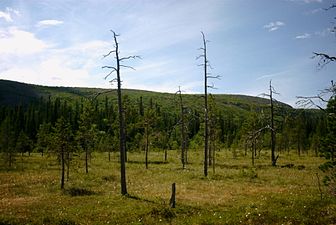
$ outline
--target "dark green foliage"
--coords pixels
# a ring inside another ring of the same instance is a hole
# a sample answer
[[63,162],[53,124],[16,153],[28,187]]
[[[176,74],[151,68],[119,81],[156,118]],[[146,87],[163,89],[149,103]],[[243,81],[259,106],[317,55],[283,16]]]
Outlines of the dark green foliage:
[[[29,152],[33,149],[41,153],[55,151],[51,147],[53,132],[57,120],[62,117],[69,123],[72,132],[76,137],[73,146],[89,157],[93,149],[105,152],[115,152],[119,147],[119,129],[116,96],[115,90],[106,94],[102,94],[90,102],[86,99],[91,99],[103,89],[75,88],[56,88],[22,84],[28,89],[38,94],[34,101],[14,102],[12,106],[0,105],[0,123],[2,127],[1,144],[1,151],[7,165],[10,154],[15,157],[15,152]],[[126,124],[127,151],[137,151],[142,150],[145,142],[145,120],[149,121],[149,147],[153,150],[163,150],[166,154],[168,149],[177,149],[181,144],[181,129],[178,124],[181,112],[173,94],[133,90],[124,90],[123,99]],[[213,133],[212,141],[217,149],[230,148],[244,148],[248,133],[266,126],[269,120],[269,108],[267,99],[246,96],[228,95],[214,95],[214,99],[210,99],[210,121]],[[322,113],[317,110],[298,110],[278,102],[274,105],[275,115],[275,126],[278,143],[277,152],[287,152],[293,149],[301,154],[307,153],[311,148],[315,154],[322,146],[322,142],[318,137],[326,135],[326,127],[327,121]],[[201,95],[182,95],[185,112],[187,145],[190,150],[199,149],[204,145],[203,135],[204,131],[204,123],[202,106],[203,102]],[[260,151],[270,149],[270,135],[268,131],[264,131],[258,136],[257,145],[257,158]],[[14,86],[20,83],[0,80],[0,87],[9,83]],[[0,102],[5,103],[6,94],[0,89],[1,97]],[[5,132],[4,129],[10,130]]]
[[333,195],[336,195],[336,159],[335,161],[336,153],[336,97],[334,96],[329,99],[326,111],[327,115],[327,132],[325,136],[321,140],[321,149],[320,149],[322,156],[326,158],[326,162],[320,166],[320,169],[326,174],[324,178],[324,184],[330,187],[330,190]]
[[52,151],[56,154],[61,166],[61,177],[60,181],[61,189],[65,188],[64,187],[65,181],[65,167],[66,165],[68,170],[67,171],[69,175],[69,173],[71,157],[71,154],[74,149],[74,139],[71,126],[69,122],[65,119],[62,117],[57,120],[57,121],[52,131],[51,146]]
[[2,122],[0,128],[0,148],[4,161],[9,168],[12,167],[13,163],[15,159],[16,152],[15,143],[16,138],[15,131],[13,125],[13,121],[11,117],[7,116]]

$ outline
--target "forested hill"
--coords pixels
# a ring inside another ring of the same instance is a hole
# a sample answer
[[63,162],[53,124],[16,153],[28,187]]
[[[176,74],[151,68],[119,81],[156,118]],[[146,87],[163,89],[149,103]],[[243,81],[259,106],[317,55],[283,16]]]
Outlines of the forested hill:
[[[53,130],[63,117],[71,128],[74,135],[78,133],[84,121],[89,121],[89,125],[93,127],[97,134],[96,148],[104,149],[117,143],[118,132],[118,115],[116,90],[92,88],[50,87],[27,84],[4,80],[0,80],[0,136],[11,134],[13,143],[18,143],[19,137],[33,143],[24,149],[36,149],[39,145],[39,136],[46,132],[44,129]],[[176,150],[181,143],[180,137],[181,103],[175,94],[125,89],[123,93],[123,105],[126,119],[127,143],[129,149],[139,149],[145,134],[144,127],[145,121],[150,121],[150,137],[153,148],[162,149],[168,147]],[[270,105],[268,99],[239,95],[215,95],[209,97],[209,117],[213,138],[219,145],[229,148],[244,148],[252,132],[269,126],[270,120]],[[277,134],[277,147],[280,151],[298,147],[303,151],[310,149],[318,149],[318,137],[323,135],[326,120],[323,115],[316,110],[309,110],[295,109],[284,103],[276,102],[274,110],[274,121]],[[203,145],[204,123],[204,97],[200,94],[182,94],[183,104],[183,112],[186,122],[185,126],[188,136],[188,144],[192,148],[198,148]],[[259,137],[258,147],[269,149],[270,137],[269,131],[265,130]],[[6,142],[4,146],[9,146]]]
[[[112,89],[87,88],[67,87],[52,87],[29,84],[6,80],[0,80],[0,104],[6,106],[25,105],[35,101],[38,101],[42,98],[46,100],[50,97],[53,99],[58,98],[73,102],[82,98],[92,98],[97,97],[98,99],[105,98],[106,95],[111,99],[116,99],[116,91]],[[264,98],[242,95],[216,94],[213,97],[218,107],[225,107],[227,110],[240,111],[240,112],[254,110],[261,107],[265,107],[269,104],[269,100]],[[126,89],[122,91],[124,95],[128,96],[130,101],[136,103],[141,96],[145,105],[151,100],[158,104],[163,108],[167,108],[171,109],[177,107],[175,95],[170,93],[164,93],[140,90]],[[184,100],[186,106],[191,108],[200,109],[202,106],[203,99],[202,95],[194,94],[183,94]],[[284,103],[279,103],[283,109],[291,109],[292,107]]]

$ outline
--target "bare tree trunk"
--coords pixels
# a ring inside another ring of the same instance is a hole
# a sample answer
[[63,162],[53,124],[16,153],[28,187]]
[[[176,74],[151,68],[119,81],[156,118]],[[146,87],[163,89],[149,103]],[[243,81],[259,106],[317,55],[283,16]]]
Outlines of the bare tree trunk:
[[125,123],[123,110],[122,99],[121,85],[120,72],[119,48],[119,46],[117,40],[117,34],[113,32],[114,36],[115,48],[115,54],[117,66],[116,65],[117,85],[118,104],[119,124],[119,140],[120,160],[121,172],[120,170],[121,178],[121,193],[122,195],[126,195],[127,193],[126,178],[126,171],[125,158],[126,146],[125,127]]
[[252,152],[251,156],[252,160],[252,166],[256,165],[255,164],[255,159],[256,145],[256,139],[255,141],[256,137],[253,137],[252,144],[251,154]]
[[206,41],[204,33],[202,32],[203,44],[203,48],[204,68],[204,120],[205,120],[204,137],[204,176],[207,176],[208,174],[208,152],[209,150],[208,145],[209,139],[208,141],[209,136],[208,132],[208,98],[207,87],[208,89],[207,78],[208,74],[207,69],[208,64],[206,46]]
[[148,127],[148,122],[146,122],[145,132],[146,138],[145,153],[145,164],[147,170],[148,168],[148,154],[149,142]]
[[114,50],[110,51],[108,54],[104,55],[104,58],[109,56],[113,53],[115,54],[116,66],[103,66],[103,68],[111,69],[110,73],[105,77],[105,79],[111,75],[112,73],[116,73],[116,78],[111,80],[111,83],[115,81],[117,82],[118,107],[119,121],[119,140],[120,160],[120,171],[121,195],[127,195],[126,170],[126,127],[125,122],[124,111],[122,103],[122,97],[121,84],[120,69],[121,67],[134,69],[133,67],[122,64],[123,61],[131,59],[140,58],[139,56],[135,56],[119,57],[119,44],[117,40],[117,34],[112,30],[114,41]]
[[87,175],[88,172],[88,150],[86,147],[85,152],[85,171]]
[[274,114],[273,97],[272,98],[273,91],[272,86],[270,80],[270,96],[271,114],[271,156],[272,166],[276,166],[276,162],[277,160],[275,156],[275,138],[274,121]]
[[216,160],[215,162],[216,152],[216,144],[214,140],[213,143],[212,150],[213,148],[212,153],[212,164],[213,174],[215,174],[215,164]]
[[176,204],[176,185],[174,182],[172,185],[172,192],[170,200],[170,206],[171,208],[175,208]]
[[65,177],[65,160],[63,147],[62,146],[61,155],[61,189],[64,189]]
[[186,159],[186,140],[185,127],[184,110],[183,102],[182,100],[182,96],[180,88],[179,87],[179,92],[178,90],[180,103],[181,117],[181,156],[182,168],[185,169]]
[[167,149],[165,149],[164,152],[164,161],[167,162]]
[[71,153],[67,152],[67,177],[66,181],[69,181],[69,177],[70,167],[70,154]]

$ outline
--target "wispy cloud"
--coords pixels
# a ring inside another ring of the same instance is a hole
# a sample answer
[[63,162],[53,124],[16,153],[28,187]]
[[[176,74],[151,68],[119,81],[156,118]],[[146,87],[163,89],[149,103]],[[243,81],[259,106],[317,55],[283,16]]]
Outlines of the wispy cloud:
[[305,4],[314,3],[321,3],[324,1],[322,0],[289,0],[287,1],[302,3],[307,3]]
[[263,28],[268,30],[270,32],[278,30],[280,27],[285,26],[285,23],[281,21],[274,21],[276,22],[271,22],[263,26]]
[[279,72],[268,74],[262,75],[258,77],[257,77],[256,81],[257,80],[269,79],[275,77],[280,76],[288,72],[288,70],[286,70],[284,71]]
[[64,23],[63,21],[57,20],[41,20],[43,21],[39,21],[36,25],[38,27],[47,27],[60,25]]
[[20,15],[19,11],[13,9],[8,7],[7,6],[5,11],[0,11],[0,18],[4,19],[7,22],[13,22],[12,14],[13,15],[18,15],[16,16]]
[[314,14],[322,12],[323,9],[321,8],[317,8],[309,11],[307,11],[303,14],[308,15]]
[[315,32],[315,35],[322,37],[328,36],[327,35],[332,33],[333,32],[331,28],[328,28],[318,31]]
[[311,34],[305,33],[301,35],[298,35],[294,38],[297,39],[306,39],[311,37]]

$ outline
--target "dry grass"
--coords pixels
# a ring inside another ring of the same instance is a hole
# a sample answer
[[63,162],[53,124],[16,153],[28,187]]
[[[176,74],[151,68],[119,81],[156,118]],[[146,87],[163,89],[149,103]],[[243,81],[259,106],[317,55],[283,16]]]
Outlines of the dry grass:
[[[78,159],[72,164],[69,182],[65,183],[68,192],[59,190],[59,170],[54,158],[50,157],[43,158],[39,155],[26,156],[16,164],[17,169],[8,171],[0,170],[0,224],[156,224],[160,223],[177,224],[329,224],[336,223],[336,200],[329,198],[324,192],[324,199],[320,200],[320,195],[315,174],[323,159],[305,156],[299,158],[292,155],[282,155],[278,163],[279,167],[271,167],[267,153],[256,161],[256,167],[251,167],[250,159],[242,154],[234,160],[230,151],[217,152],[217,159],[216,174],[209,167],[209,175],[206,179],[203,175],[202,152],[191,151],[189,155],[189,163],[186,170],[182,170],[178,157],[178,152],[170,150],[168,163],[163,163],[163,152],[150,152],[149,170],[145,169],[143,153],[129,153],[129,161],[127,165],[127,177],[129,197],[120,196],[118,155],[114,154],[111,163],[107,159],[107,153],[95,153],[92,159],[89,174],[84,173],[83,162]],[[177,208],[171,210],[168,206],[172,183],[176,183],[177,189]],[[295,164],[293,168],[280,168],[289,163]],[[68,191],[79,191],[79,196],[72,196]],[[299,170],[298,165],[304,165],[304,169]]]

